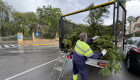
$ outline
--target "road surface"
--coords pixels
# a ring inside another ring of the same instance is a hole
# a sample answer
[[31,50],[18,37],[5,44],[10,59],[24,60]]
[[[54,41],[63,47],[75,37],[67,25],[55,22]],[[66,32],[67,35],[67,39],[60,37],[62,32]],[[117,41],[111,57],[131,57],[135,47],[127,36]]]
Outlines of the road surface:
[[[60,52],[59,51],[58,45],[30,45],[26,46],[19,46],[12,48],[6,48],[0,49],[0,80],[53,80],[50,76],[52,70],[55,63],[55,61],[54,61],[57,57]],[[140,71],[134,72],[128,72],[126,69],[125,63],[123,62],[120,64],[122,65],[122,69],[121,74],[109,76],[110,77],[105,77],[98,74],[98,73],[100,69],[95,67],[89,66],[87,66],[88,72],[88,74],[89,80],[140,80],[140,73],[137,73]],[[72,80],[72,64],[70,59],[68,64],[68,66],[66,70],[65,74],[63,78],[63,80]],[[78,79],[79,78],[78,80],[81,80],[79,75]],[[56,76],[55,74],[54,76]]]

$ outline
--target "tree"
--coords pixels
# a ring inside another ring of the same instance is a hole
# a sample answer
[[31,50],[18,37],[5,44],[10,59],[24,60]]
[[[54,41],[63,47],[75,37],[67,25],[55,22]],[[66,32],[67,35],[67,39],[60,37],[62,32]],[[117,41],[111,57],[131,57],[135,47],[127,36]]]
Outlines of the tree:
[[132,20],[133,22],[137,20],[136,19],[134,16],[129,16],[127,19],[128,22],[130,23]]
[[[49,6],[45,7],[47,6],[43,6],[43,8],[38,8],[37,11],[37,17],[39,21],[40,26],[43,30],[41,30],[42,32],[42,34],[46,34],[48,37],[48,33],[53,39],[55,37],[57,32],[58,32],[59,18],[61,15],[61,13],[60,8],[53,8],[50,4]],[[44,31],[44,27],[46,30]]]
[[28,32],[29,30],[28,34],[30,34],[31,36],[32,32],[36,32],[38,27],[38,22],[36,14],[33,12],[28,12],[26,13],[25,14],[26,19],[27,17],[27,22]]
[[132,22],[136,21],[136,18],[134,16],[130,16],[127,18],[127,22],[128,20],[130,27],[129,25],[130,29],[130,34],[131,32],[131,22],[134,21]]
[[53,38],[55,37],[58,31],[59,19],[59,18],[61,15],[61,13],[60,8],[54,8],[50,5],[46,7],[47,6],[43,6],[43,8],[38,8],[36,13],[32,12],[28,12],[24,13],[16,11],[14,11],[12,10],[12,6],[11,6],[6,3],[5,3],[1,0],[0,1],[0,17],[1,21],[0,26],[0,32],[2,35],[3,36],[15,35],[17,32],[21,32],[25,35],[31,35],[32,32],[37,32],[35,31],[39,30],[41,34],[45,35],[49,36],[48,35],[52,37]]
[[88,25],[86,24],[76,24],[82,27],[88,27]]
[[11,24],[13,27],[13,31],[16,35],[17,32],[21,32],[25,35],[31,35],[31,33],[37,30],[37,24],[38,26],[36,14],[33,12],[27,12],[25,13],[17,12],[16,11],[12,13],[12,19],[14,20],[10,21],[13,23]]
[[3,24],[8,24],[6,23],[10,21],[11,13],[12,8],[11,7],[13,6],[11,6],[6,3],[5,3],[1,0],[0,1],[0,13],[1,25],[0,23],[1,28],[1,32],[2,36],[5,36],[5,31],[3,31],[7,29],[4,29],[5,25]]
[[[89,29],[88,34],[91,34],[87,36],[91,37],[97,35],[97,34],[101,36],[102,34],[103,36],[103,29],[102,31],[103,26],[102,28],[103,18],[107,18],[109,13],[108,9],[109,7],[110,6],[97,8],[96,9],[92,9],[92,7],[95,5],[93,4],[92,4],[88,7],[86,8],[89,9],[89,13],[87,17],[86,16],[85,21],[89,24],[89,28],[87,29]],[[91,32],[94,31],[94,33]]]
[[12,14],[14,22],[13,26],[15,26],[15,31],[18,32],[23,32],[21,33],[26,34],[26,31],[27,19],[25,16],[25,13],[17,12],[13,12]]

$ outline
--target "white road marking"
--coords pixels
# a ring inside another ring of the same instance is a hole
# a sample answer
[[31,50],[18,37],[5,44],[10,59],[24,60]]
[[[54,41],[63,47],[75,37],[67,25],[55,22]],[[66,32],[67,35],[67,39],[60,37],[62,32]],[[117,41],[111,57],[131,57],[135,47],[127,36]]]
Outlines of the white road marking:
[[[3,45],[4,47],[0,46],[0,49],[15,48],[15,47],[19,47],[23,45],[15,45],[15,46],[12,46],[10,45],[9,47],[8,45]],[[28,45],[24,45],[24,46],[28,46]],[[4,47],[6,47],[4,48]]]
[[11,46],[5,45],[3,46],[7,48]]
[[9,46],[15,47],[17,45],[11,45]]
[[53,60],[43,64],[33,68],[26,71],[20,73],[9,78],[5,79],[6,80],[10,80],[17,77],[29,72],[39,68],[48,64],[57,60],[59,58],[57,58]]

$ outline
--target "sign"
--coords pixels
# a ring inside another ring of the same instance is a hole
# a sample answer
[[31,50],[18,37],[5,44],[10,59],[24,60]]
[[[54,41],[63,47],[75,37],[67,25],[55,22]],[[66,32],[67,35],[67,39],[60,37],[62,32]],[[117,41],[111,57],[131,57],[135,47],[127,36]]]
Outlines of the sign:
[[21,35],[19,33],[18,35],[18,39],[21,39]]
[[36,33],[36,36],[39,36],[39,33]]

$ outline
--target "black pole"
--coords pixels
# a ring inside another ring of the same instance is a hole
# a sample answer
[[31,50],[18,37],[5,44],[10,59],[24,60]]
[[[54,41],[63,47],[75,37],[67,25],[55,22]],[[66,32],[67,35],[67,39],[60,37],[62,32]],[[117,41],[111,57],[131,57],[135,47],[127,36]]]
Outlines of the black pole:
[[122,3],[119,2],[120,5],[125,12],[126,10],[122,4]]
[[117,34],[118,30],[118,24],[119,20],[118,22],[119,18],[119,0],[117,0],[117,15],[116,26],[115,35],[116,39],[115,44],[117,47],[117,37],[118,35],[117,36],[118,32]]
[[1,21],[1,28],[2,36],[1,34],[2,38],[4,36],[4,32],[3,23],[3,12],[0,14],[2,14]]
[[64,35],[64,21],[62,16],[61,23],[61,51],[63,51],[64,47],[63,41]]
[[59,48],[61,49],[62,48],[62,44],[61,35],[61,30],[62,22],[62,18],[59,18]]
[[112,35],[115,36],[115,16],[116,18],[115,13],[116,6],[114,2],[114,6],[113,15],[113,26]]
[[126,26],[126,10],[123,12],[125,12],[125,16],[124,25],[124,30],[123,41],[123,51],[124,49],[124,42],[125,38]]

